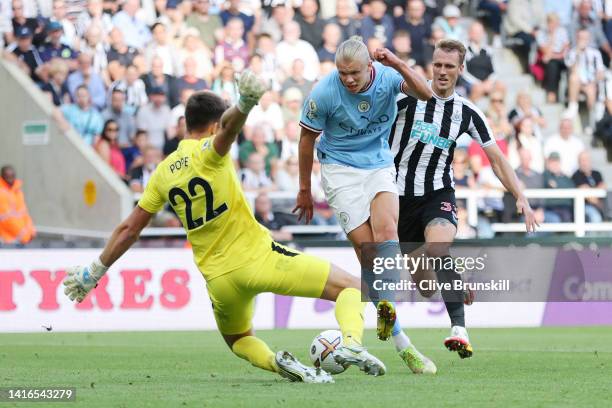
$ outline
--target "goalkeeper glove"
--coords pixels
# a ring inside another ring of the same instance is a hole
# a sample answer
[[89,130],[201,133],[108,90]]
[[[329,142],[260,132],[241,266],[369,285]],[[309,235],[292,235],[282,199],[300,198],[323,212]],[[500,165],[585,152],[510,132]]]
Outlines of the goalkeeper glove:
[[98,282],[104,275],[108,269],[108,267],[104,266],[98,258],[88,266],[77,266],[71,267],[66,270],[67,276],[64,282],[65,287],[64,292],[71,300],[75,300],[79,303],[82,302],[89,292],[96,287]]
[[248,114],[252,108],[256,105],[263,94],[267,91],[267,87],[263,79],[259,77],[250,70],[245,70],[238,80],[238,89],[240,96],[237,105],[238,110],[244,114]]

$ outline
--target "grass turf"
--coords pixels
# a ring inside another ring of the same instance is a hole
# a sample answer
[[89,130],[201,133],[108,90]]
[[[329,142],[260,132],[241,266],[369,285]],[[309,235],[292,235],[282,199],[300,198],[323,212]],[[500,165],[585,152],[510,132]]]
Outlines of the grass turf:
[[[474,358],[463,360],[441,347],[448,330],[411,330],[410,335],[416,345],[437,363],[437,376],[416,376],[409,373],[395,353],[392,344],[376,341],[374,331],[367,331],[365,340],[370,351],[387,363],[388,375],[377,378],[367,376],[353,368],[335,377],[337,384],[317,385],[287,383],[275,375],[255,368],[232,355],[217,332],[52,333],[30,334],[0,334],[0,387],[21,386],[71,386],[77,388],[77,403],[52,403],[52,407],[254,407],[286,406],[323,407],[443,407],[556,407],[567,406],[612,407],[612,352],[609,347],[612,336],[612,327],[591,327],[587,328],[474,329],[470,331],[474,344]],[[275,350],[287,348],[306,363],[308,347],[317,330],[276,330],[257,332]],[[0,403],[0,407],[41,407],[48,404]]]

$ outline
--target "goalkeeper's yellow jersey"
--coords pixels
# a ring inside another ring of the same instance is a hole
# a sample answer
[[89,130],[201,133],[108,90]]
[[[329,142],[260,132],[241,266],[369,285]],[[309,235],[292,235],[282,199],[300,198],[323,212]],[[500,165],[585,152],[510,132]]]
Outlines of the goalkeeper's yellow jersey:
[[221,156],[215,151],[212,137],[200,140],[188,139],[181,141],[177,149],[160,163],[152,175],[138,204],[141,208],[150,213],[157,213],[168,201],[179,217],[187,233],[187,238],[192,246],[195,261],[205,279],[209,280],[256,261],[268,253],[272,245],[269,231],[256,221],[243,193],[231,159],[228,154]]

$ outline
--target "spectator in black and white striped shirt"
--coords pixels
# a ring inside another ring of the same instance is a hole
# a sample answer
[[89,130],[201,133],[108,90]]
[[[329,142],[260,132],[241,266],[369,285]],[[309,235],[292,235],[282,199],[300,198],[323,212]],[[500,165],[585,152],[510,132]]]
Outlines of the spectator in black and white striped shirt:
[[578,31],[576,42],[576,47],[570,50],[566,58],[565,62],[569,72],[568,91],[569,95],[568,116],[575,116],[578,111],[578,101],[580,93],[584,93],[586,96],[587,106],[589,110],[589,125],[592,129],[596,118],[594,114],[597,95],[597,83],[605,78],[605,68],[600,51],[597,49],[589,46],[590,34],[588,30],[584,29]]

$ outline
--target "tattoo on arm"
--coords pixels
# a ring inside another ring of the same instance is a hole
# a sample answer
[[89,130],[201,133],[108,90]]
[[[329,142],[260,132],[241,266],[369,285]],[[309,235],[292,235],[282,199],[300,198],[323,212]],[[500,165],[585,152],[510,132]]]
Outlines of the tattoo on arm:
[[428,222],[426,229],[431,227],[438,226],[447,226],[449,225],[454,227],[454,225],[448,220],[444,218],[438,217],[437,217]]

